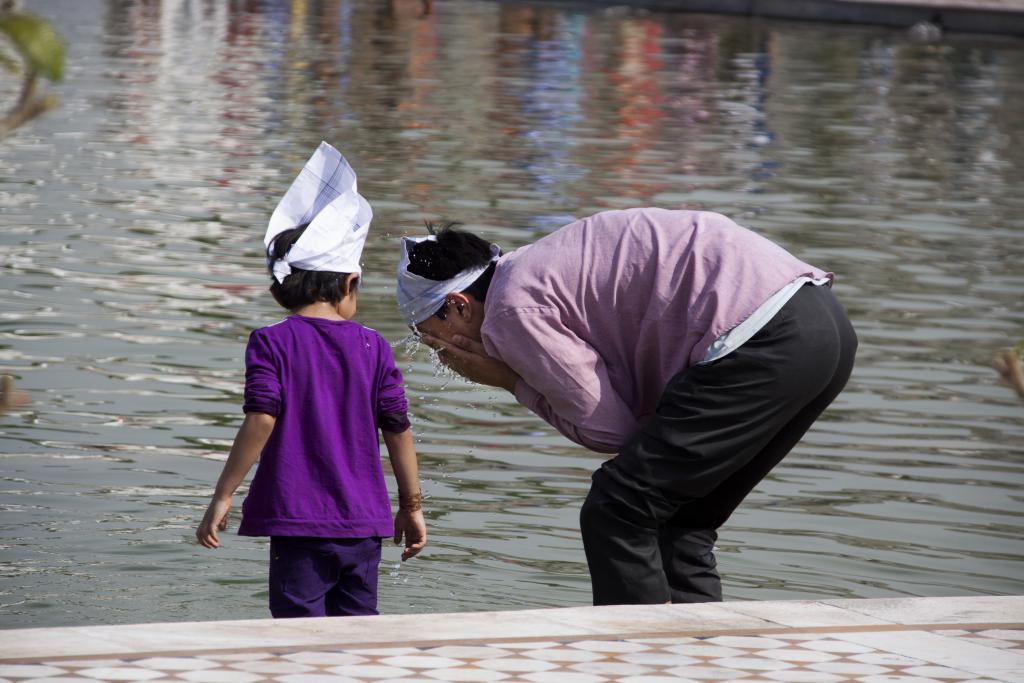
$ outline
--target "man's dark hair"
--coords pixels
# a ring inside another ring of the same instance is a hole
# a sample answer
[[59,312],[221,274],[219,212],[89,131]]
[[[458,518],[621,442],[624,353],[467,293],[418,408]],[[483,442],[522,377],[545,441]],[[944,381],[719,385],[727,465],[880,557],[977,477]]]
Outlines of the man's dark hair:
[[[270,291],[277,302],[286,309],[294,310],[321,300],[336,305],[347,293],[345,282],[350,273],[305,270],[292,266],[291,273],[280,283],[273,275],[273,264],[284,257],[305,231],[309,223],[279,233],[273,240],[267,249],[268,265],[272,280]],[[352,291],[357,291],[359,280],[357,277],[351,284]]]
[[[422,240],[409,250],[409,261],[408,272],[433,280],[441,281],[449,279],[464,271],[491,264],[473,283],[461,292],[483,303],[495,271],[495,264],[491,262],[492,256],[490,243],[472,233],[456,229],[459,223],[447,222],[436,225],[427,221],[426,225],[429,232],[436,236],[436,240]],[[445,303],[433,314],[440,319],[446,318]]]

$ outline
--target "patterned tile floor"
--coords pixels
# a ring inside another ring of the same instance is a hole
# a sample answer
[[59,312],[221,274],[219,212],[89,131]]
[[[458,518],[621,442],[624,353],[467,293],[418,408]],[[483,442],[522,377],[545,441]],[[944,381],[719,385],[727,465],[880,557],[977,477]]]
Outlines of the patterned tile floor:
[[766,635],[722,635],[710,637],[664,637],[615,640],[529,641],[424,647],[301,649],[273,652],[216,653],[182,656],[55,660],[32,664],[0,664],[0,677],[9,681],[58,682],[109,680],[124,681],[189,681],[193,683],[252,683],[266,680],[294,683],[361,681],[528,681],[534,683],[600,683],[614,681],[634,683],[683,683],[687,681],[780,681],[822,683],[856,680],[867,683],[994,682],[1024,679],[1024,671],[995,679],[935,662],[936,657],[902,655],[900,641],[930,639],[947,647],[935,650],[936,655],[948,654],[948,648],[970,644],[1014,655],[1024,668],[1024,629],[995,629],[978,630],[946,629],[931,631],[904,630],[885,633],[887,645],[865,645],[863,632],[802,633],[794,632]]
[[[402,646],[385,643],[342,646],[317,644],[240,650],[191,650],[109,655],[22,658],[0,657],[0,681],[32,683],[84,681],[182,681],[214,683],[388,681],[494,681],[544,683],[684,683],[688,681],[786,681],[820,683],[857,680],[865,683],[990,682],[1024,682],[1024,623],[916,626],[903,624],[879,623],[782,628],[717,630],[715,634],[701,635],[658,628],[657,635],[591,636],[476,640],[465,638],[445,643],[423,642]],[[29,633],[0,630],[0,636]],[[423,615],[420,619],[441,618],[447,615]]]

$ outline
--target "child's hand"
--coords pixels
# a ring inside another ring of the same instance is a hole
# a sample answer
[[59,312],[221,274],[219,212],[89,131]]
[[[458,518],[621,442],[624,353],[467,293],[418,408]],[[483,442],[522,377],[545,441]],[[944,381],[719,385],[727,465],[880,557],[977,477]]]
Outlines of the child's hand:
[[413,557],[423,549],[426,543],[426,526],[421,509],[411,511],[400,509],[395,518],[395,533],[394,540],[395,544],[400,544],[404,534],[405,546],[401,558],[403,562]]
[[231,506],[231,498],[223,499],[214,497],[207,509],[203,519],[196,531],[196,536],[200,544],[208,548],[219,548],[218,530],[225,531],[227,524],[227,519]]

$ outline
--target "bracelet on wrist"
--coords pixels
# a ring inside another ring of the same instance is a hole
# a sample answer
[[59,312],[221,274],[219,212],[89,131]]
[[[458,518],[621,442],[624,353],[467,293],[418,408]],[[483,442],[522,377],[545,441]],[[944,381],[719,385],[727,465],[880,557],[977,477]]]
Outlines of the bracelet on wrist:
[[415,494],[405,495],[400,495],[399,500],[399,510],[407,512],[415,512],[421,510],[423,498],[420,492]]

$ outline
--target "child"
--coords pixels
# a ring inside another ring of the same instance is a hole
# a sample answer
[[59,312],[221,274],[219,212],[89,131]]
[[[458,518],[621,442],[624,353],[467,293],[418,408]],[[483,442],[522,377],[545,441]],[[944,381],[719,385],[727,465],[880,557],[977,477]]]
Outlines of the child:
[[[322,142],[273,214],[265,241],[274,299],[292,313],[280,322],[251,332],[246,353],[245,416],[196,537],[207,548],[219,547],[218,530],[225,530],[233,493],[258,458],[259,463],[243,506],[239,535],[270,536],[270,610],[274,618],[377,614],[377,579],[382,537],[394,535],[396,544],[404,537],[403,561],[416,555],[425,545],[426,533],[419,492],[416,457],[408,421],[400,371],[395,366],[389,345],[379,334],[351,320],[356,311],[360,256],[372,213],[357,191],[354,172],[336,149]],[[377,428],[381,429],[398,485],[399,507],[392,526],[390,503],[380,462]]]

